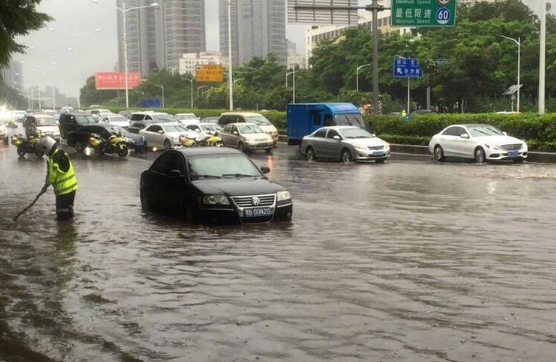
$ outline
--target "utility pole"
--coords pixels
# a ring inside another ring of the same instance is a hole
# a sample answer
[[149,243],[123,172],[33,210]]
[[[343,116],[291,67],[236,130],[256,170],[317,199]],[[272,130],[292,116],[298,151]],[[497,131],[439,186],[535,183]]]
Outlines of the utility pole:
[[546,22],[547,8],[551,5],[543,0],[541,6],[540,36],[540,50],[539,73],[539,79],[538,112],[541,116],[545,113],[545,84],[546,62]]

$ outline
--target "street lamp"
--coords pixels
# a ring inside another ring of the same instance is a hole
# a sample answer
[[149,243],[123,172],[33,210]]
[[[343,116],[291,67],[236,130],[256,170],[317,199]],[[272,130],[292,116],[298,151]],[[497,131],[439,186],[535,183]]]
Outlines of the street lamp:
[[200,94],[199,91],[204,88],[209,88],[209,86],[202,86],[197,88],[198,96],[199,98]]
[[[122,0],[122,8],[114,7],[118,10],[121,11],[122,15],[123,35],[124,60],[124,70],[126,101],[126,108],[129,108],[129,97],[128,74],[127,49],[127,42],[126,19],[126,12],[133,10],[137,10],[145,8],[156,7],[158,6],[158,3],[151,3],[151,5],[128,8],[126,8],[126,2]],[[94,3],[98,5],[98,0],[89,0]]]
[[164,87],[162,83],[161,85],[153,84],[157,87],[161,88],[162,92],[162,108],[166,107],[164,105]]
[[550,10],[550,3],[543,1],[541,3],[541,9],[540,32],[540,46],[539,53],[540,51],[539,64],[539,78],[538,101],[538,113],[542,116],[545,112],[545,87],[546,65],[546,23],[547,11]]
[[229,73],[228,79],[229,95],[229,109],[233,111],[233,72],[232,49],[232,43],[231,20],[231,0],[227,0],[228,20],[228,51]]
[[193,79],[184,78],[184,80],[189,81],[191,86],[190,97],[190,108],[193,109],[193,91]]
[[370,66],[373,64],[371,63],[367,64],[365,64],[363,65],[357,66],[356,71],[356,90],[359,91],[359,77],[358,79],[359,71],[360,69],[365,67]]
[[500,37],[505,38],[505,39],[514,41],[518,46],[517,74],[517,111],[519,114],[520,110],[520,53],[521,41],[519,36],[517,40],[513,38],[502,35],[497,35]]
[[287,86],[287,78],[290,74],[294,75],[292,76],[293,80],[293,103],[296,103],[296,77],[295,79],[296,70],[297,69],[293,68],[293,71],[289,72],[286,73],[286,88]]

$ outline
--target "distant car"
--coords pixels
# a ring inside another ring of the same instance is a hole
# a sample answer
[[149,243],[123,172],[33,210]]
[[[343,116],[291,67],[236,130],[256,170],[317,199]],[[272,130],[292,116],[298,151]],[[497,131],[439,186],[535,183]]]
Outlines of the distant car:
[[292,219],[293,205],[290,193],[281,186],[271,182],[263,175],[271,170],[266,167],[259,168],[243,153],[229,148],[196,147],[167,151],[157,158],[148,170],[142,172],[140,180],[140,197],[143,210],[184,214],[190,219],[201,221],[213,221],[249,223],[264,223],[276,221],[288,221]]
[[521,162],[527,158],[528,154],[528,148],[526,143],[519,139],[509,136],[495,127],[487,124],[463,124],[459,125],[453,125],[446,128],[439,133],[433,136],[429,144],[429,150],[439,162],[444,161],[448,157],[455,157],[469,159],[473,159],[478,163],[484,163],[485,161],[504,160],[511,160],[515,162]]
[[70,113],[64,113],[60,115],[59,124],[59,128],[60,134],[62,139],[66,139],[69,132],[74,131],[83,126],[93,124],[99,123],[99,119],[94,117],[90,114],[75,112]]
[[4,122],[0,120],[0,140],[4,141],[4,143],[8,143],[8,138],[9,138],[8,134],[8,130]]
[[274,143],[271,136],[269,135],[257,126],[249,123],[230,123],[225,126],[219,135],[222,139],[224,146],[234,148],[236,148],[242,152],[261,149],[266,151],[267,154],[271,153]]
[[193,124],[197,124],[200,123],[199,118],[193,113],[179,113],[174,116],[177,122],[178,122],[183,125]]
[[258,113],[246,112],[226,112],[221,114],[218,120],[217,124],[223,127],[230,123],[251,123],[257,126],[272,137],[273,143],[275,146],[278,141],[278,133],[277,129],[267,118],[262,115]]
[[19,123],[21,123],[24,118],[27,114],[27,112],[22,110],[15,110],[10,112],[11,116],[11,118],[15,121]]
[[67,146],[74,147],[77,152],[83,152],[87,146],[92,135],[97,133],[102,139],[108,140],[113,135],[119,136],[124,135],[124,140],[128,145],[130,147],[134,147],[132,140],[126,139],[123,131],[120,127],[104,123],[98,123],[94,124],[86,125],[68,133],[67,138]]
[[129,120],[132,115],[133,114],[138,112],[139,111],[131,110],[124,110],[119,112],[118,115],[120,115]]
[[200,140],[200,135],[192,131],[185,128],[177,123],[160,123],[158,124],[152,124],[138,132],[139,134],[145,138],[146,147],[158,147],[166,149],[164,150],[169,150],[173,148],[179,148],[183,146],[181,139],[182,136],[195,140]]
[[119,126],[120,127],[129,127],[130,123],[130,121],[122,116],[114,114],[109,114],[111,115],[107,115],[102,118],[102,122],[110,124]]
[[26,115],[24,123],[25,125],[27,121],[33,123],[38,131],[40,132],[41,136],[48,136],[54,139],[59,140],[60,136],[60,131],[57,123],[54,119],[52,115],[43,113],[35,113],[37,114]]
[[212,123],[217,124],[218,122],[219,117],[205,117],[200,120],[200,123]]
[[359,127],[349,126],[333,126],[329,127],[322,127],[311,134],[303,137],[299,150],[308,160],[325,159],[338,160],[345,163],[353,161],[366,161],[373,160],[379,163],[385,162],[390,156],[390,148],[388,143],[365,130]]
[[186,128],[196,132],[203,133],[209,135],[215,135],[217,136],[223,129],[223,128],[216,124],[204,123],[206,124],[191,124],[184,127]]

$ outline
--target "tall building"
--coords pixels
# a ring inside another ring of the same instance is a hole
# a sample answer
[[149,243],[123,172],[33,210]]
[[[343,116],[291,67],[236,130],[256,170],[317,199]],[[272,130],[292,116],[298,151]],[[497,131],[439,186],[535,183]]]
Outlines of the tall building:
[[[205,33],[205,15],[204,0],[159,0],[157,7],[149,7],[153,0],[117,0],[117,6],[122,9],[125,2],[125,8],[146,7],[142,9],[126,11],[126,25],[128,68],[128,72],[139,72],[145,77],[152,69],[165,69],[178,70],[180,57],[183,53],[200,52],[204,51],[206,46]],[[123,20],[122,11],[117,10],[118,30],[119,66],[120,71],[124,71]]]
[[[285,0],[231,0],[232,51],[232,64],[236,66],[241,65],[249,61],[254,57],[265,58],[271,53],[275,55],[279,63],[286,64],[287,45],[286,40],[286,9]],[[229,48],[228,39],[228,9],[227,0],[220,0],[219,6],[220,40],[220,50],[225,57],[228,53]]]
[[3,81],[8,87],[15,89],[21,92],[24,90],[23,83],[22,63],[18,61],[10,61],[8,68],[1,68],[0,71]]

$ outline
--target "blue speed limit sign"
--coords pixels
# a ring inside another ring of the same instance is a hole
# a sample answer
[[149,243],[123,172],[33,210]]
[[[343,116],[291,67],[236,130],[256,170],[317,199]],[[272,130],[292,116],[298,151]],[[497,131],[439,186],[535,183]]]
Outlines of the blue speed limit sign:
[[450,21],[451,17],[451,15],[450,11],[446,8],[439,8],[436,14],[436,19],[438,23],[442,25],[446,24]]

